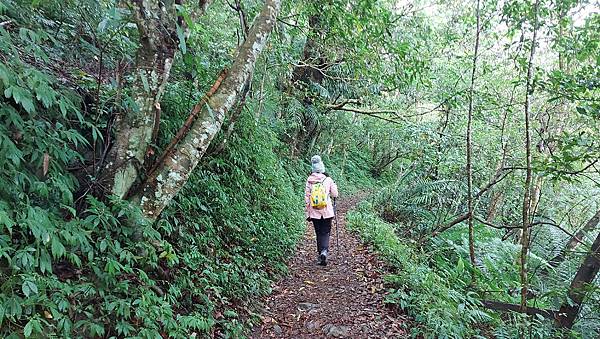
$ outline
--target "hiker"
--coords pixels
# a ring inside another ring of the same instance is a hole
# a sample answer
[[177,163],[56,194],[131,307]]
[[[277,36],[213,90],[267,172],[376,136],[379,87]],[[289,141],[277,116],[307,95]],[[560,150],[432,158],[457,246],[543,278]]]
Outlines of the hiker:
[[318,265],[326,266],[327,262],[327,258],[332,221],[334,217],[334,210],[331,198],[338,198],[338,192],[337,185],[333,180],[325,171],[325,167],[320,156],[316,155],[311,158],[311,173],[307,180],[305,190],[306,220],[312,222],[315,230],[317,241]]

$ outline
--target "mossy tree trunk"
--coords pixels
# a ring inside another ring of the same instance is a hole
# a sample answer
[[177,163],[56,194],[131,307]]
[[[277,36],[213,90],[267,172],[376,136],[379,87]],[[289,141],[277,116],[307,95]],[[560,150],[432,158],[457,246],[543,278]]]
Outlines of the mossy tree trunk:
[[168,5],[158,0],[150,0],[146,1],[136,0],[128,3],[131,9],[139,34],[139,45],[136,56],[137,62],[136,66],[132,72],[131,97],[133,105],[127,109],[124,113],[117,116],[115,125],[116,129],[115,141],[110,153],[108,167],[111,193],[120,197],[125,197],[131,187],[138,178],[148,156],[152,151],[149,147],[157,133],[161,110],[160,103],[170,72],[176,50],[174,39],[176,35],[169,32],[175,32],[176,20],[175,4]]
[[[109,161],[107,166],[108,176],[108,183],[111,193],[121,198],[126,197],[133,185],[142,178],[143,169],[149,167],[155,151],[152,146],[156,141],[158,135],[161,111],[160,103],[167,83],[169,79],[179,40],[177,33],[177,25],[185,31],[184,37],[189,37],[189,31],[182,18],[178,16],[176,6],[184,4],[183,0],[162,1],[158,0],[131,0],[126,3],[132,11],[132,15],[139,34],[139,45],[136,55],[136,66],[130,74],[132,79],[130,96],[132,104],[124,113],[117,116],[115,121],[116,131],[115,140],[108,157]],[[204,13],[211,1],[205,0],[191,6],[192,17],[196,18]]]
[[156,219],[167,205],[183,186],[205,153],[210,143],[220,129],[227,113],[238,101],[244,89],[246,82],[253,74],[256,62],[266,44],[268,37],[274,26],[280,7],[280,0],[267,0],[265,4],[248,33],[248,38],[238,49],[237,56],[226,76],[216,91],[201,108],[197,118],[175,149],[164,157],[153,172],[143,183],[139,192],[131,198],[139,203],[146,218],[152,221]]

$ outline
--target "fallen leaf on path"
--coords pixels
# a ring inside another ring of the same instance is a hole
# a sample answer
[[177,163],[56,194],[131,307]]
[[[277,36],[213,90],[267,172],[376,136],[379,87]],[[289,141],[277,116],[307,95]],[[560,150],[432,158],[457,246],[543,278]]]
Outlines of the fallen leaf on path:
[[[361,243],[357,236],[346,230],[343,215],[359,201],[361,197],[341,199],[338,206],[339,220],[339,247],[334,241],[332,248],[332,256],[327,267],[314,266],[314,231],[311,227],[306,229],[304,240],[300,241],[295,255],[288,264],[290,274],[274,285],[279,292],[275,297],[268,297],[264,299],[268,313],[263,313],[263,324],[255,327],[250,338],[307,338],[324,337],[369,338],[408,338],[406,328],[411,328],[406,315],[400,314],[401,310],[385,306],[383,301],[386,293],[381,279],[390,269],[372,253],[373,249]],[[278,331],[274,332],[274,324],[279,324]],[[333,235],[332,240],[338,241]]]

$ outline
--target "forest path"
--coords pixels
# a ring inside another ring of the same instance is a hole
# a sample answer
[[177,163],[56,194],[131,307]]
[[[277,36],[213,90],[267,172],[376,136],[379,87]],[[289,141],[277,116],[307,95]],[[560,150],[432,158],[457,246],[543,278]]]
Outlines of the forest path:
[[357,237],[345,229],[345,214],[362,199],[358,196],[343,199],[338,203],[339,239],[340,249],[337,248],[335,224],[332,228],[328,265],[324,267],[316,265],[317,258],[315,234],[311,223],[307,225],[305,236],[298,246],[296,253],[289,263],[290,275],[275,284],[273,292],[265,301],[265,306],[262,316],[262,324],[255,326],[251,338],[323,338],[327,337],[348,338],[400,338],[409,337],[409,331],[405,329],[406,317],[384,306],[383,301],[385,294],[382,277],[386,273],[385,264],[366,248]]

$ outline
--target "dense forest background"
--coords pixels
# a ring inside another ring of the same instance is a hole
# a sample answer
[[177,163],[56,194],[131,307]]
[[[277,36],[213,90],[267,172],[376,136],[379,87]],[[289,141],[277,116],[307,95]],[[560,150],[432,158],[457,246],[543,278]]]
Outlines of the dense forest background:
[[314,1],[246,0],[0,0],[0,336],[9,338],[54,336],[63,337],[243,337],[257,318],[255,299],[270,292],[271,281],[286,272],[285,261],[304,232],[303,191],[311,154],[321,154],[344,196],[359,191],[370,191],[370,198],[348,216],[350,227],[380,251],[395,272],[387,277],[390,304],[396,304],[415,320],[414,334],[429,337],[553,337],[596,338],[600,332],[600,226],[600,3],[580,0],[434,1],[338,0]]

